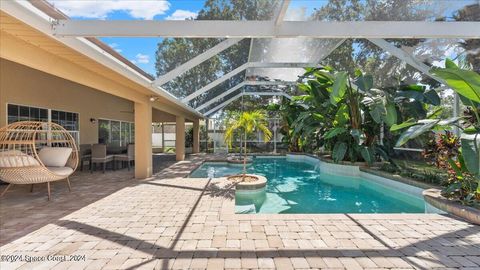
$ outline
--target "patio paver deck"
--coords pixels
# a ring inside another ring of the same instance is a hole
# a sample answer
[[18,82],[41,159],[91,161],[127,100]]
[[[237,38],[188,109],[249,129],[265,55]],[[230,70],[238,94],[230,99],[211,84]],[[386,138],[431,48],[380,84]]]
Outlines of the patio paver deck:
[[[103,174],[78,173],[72,179],[73,192],[68,194],[66,184],[54,183],[53,201],[47,202],[44,188],[40,187],[32,193],[28,193],[28,187],[16,187],[1,200],[0,215],[0,251],[2,258],[0,269],[218,269],[226,268],[297,269],[309,268],[340,269],[480,269],[480,227],[449,216],[430,214],[288,214],[234,215],[233,191],[223,181],[181,178],[203,161],[204,156],[196,156],[187,161],[176,163],[164,169],[151,179],[142,181],[132,180],[133,173],[125,170]],[[22,261],[6,262],[6,255],[23,255]],[[43,261],[26,262],[27,255]],[[70,261],[70,255],[79,255],[79,261]]]

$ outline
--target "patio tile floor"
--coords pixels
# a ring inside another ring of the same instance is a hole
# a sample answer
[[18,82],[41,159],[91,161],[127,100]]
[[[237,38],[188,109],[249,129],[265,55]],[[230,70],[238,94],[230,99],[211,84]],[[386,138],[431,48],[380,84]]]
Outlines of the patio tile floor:
[[[182,178],[207,157],[200,155],[178,163],[172,162],[151,179],[141,181],[133,180],[133,172],[121,171],[102,173],[79,173],[71,178],[73,191],[69,194],[65,183],[60,182],[53,185],[53,201],[47,202],[45,188],[40,186],[29,194],[29,187],[16,186],[0,200],[0,251],[2,258],[0,269],[218,269],[226,268],[283,269],[480,269],[480,227],[449,216],[430,214],[288,214],[234,215],[234,194],[229,185],[220,180]],[[23,255],[23,261],[7,262],[5,255]],[[45,261],[25,262],[27,255]],[[79,255],[79,261],[70,261],[72,255]],[[57,260],[63,259],[65,254],[67,261],[57,261],[47,255],[54,255]]]

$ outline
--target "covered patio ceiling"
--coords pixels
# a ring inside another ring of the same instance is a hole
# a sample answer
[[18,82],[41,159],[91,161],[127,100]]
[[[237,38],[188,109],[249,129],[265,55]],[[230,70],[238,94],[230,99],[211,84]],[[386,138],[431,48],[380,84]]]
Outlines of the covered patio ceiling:
[[[426,16],[423,20],[397,19],[388,20],[388,16],[380,16],[375,20],[353,21],[332,21],[313,18],[306,19],[291,11],[294,0],[281,0],[274,6],[270,20],[188,20],[180,21],[158,20],[72,20],[67,17],[59,18],[50,17],[51,27],[49,34],[68,43],[72,40],[97,37],[125,37],[200,38],[214,38],[219,41],[212,47],[154,79],[148,78],[150,85],[161,93],[170,94],[167,85],[220,54],[243,42],[249,42],[248,60],[227,72],[219,72],[216,79],[190,90],[186,94],[175,96],[178,100],[206,116],[211,116],[240,97],[253,95],[260,96],[283,96],[289,99],[297,80],[303,72],[303,68],[317,66],[349,39],[361,39],[375,45],[389,57],[396,57],[420,74],[443,84],[442,80],[429,73],[432,60],[418,52],[417,47],[400,46],[391,41],[398,40],[418,40],[427,47],[439,46],[431,40],[442,40],[444,44],[470,39],[480,39],[480,15],[472,20],[458,21],[439,21]],[[21,6],[37,9],[38,13],[48,16],[41,10],[38,0],[27,3],[2,3],[2,10],[7,12],[17,9]],[[469,1],[476,5],[480,5],[480,1]],[[423,54],[434,54],[431,50]],[[46,2],[40,1],[44,7]]]

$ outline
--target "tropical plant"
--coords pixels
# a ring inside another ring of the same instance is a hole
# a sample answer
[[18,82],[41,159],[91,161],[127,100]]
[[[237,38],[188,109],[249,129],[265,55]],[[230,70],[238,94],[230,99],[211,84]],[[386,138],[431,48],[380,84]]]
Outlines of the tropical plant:
[[193,133],[193,127],[190,127],[185,133],[185,147],[193,147],[193,138],[194,140]]
[[268,142],[271,139],[272,135],[271,131],[268,128],[268,124],[265,112],[258,110],[254,111],[248,112],[238,112],[234,113],[227,119],[226,126],[225,134],[224,138],[226,143],[231,147],[234,138],[236,134],[243,135],[244,139],[244,148],[243,173],[243,180],[246,174],[247,150],[247,137],[257,131],[261,131],[264,136],[264,141]]
[[[474,71],[461,69],[451,60],[447,59],[445,68],[434,68],[430,71],[435,75],[441,78],[459,95],[462,102],[467,108],[467,113],[465,117],[455,117],[445,120],[434,117],[430,117],[417,121],[407,121],[393,128],[402,129],[409,128],[401,134],[396,146],[400,146],[410,140],[433,130],[452,129],[452,126],[456,126],[463,130],[460,138],[461,142],[461,148],[458,157],[449,159],[449,169],[453,170],[455,174],[455,181],[451,181],[445,190],[446,194],[457,194],[451,190],[457,191],[461,190],[459,198],[467,201],[475,196],[480,197],[480,90],[480,75]],[[469,181],[470,174],[475,180]]]
[[331,152],[334,161],[348,160],[352,162],[363,160],[370,164],[376,159],[376,155],[381,154],[385,157],[385,152],[379,144],[377,135],[384,124],[389,126],[397,123],[397,112],[393,98],[384,95],[382,91],[373,88],[373,77],[357,70],[352,79],[347,72],[336,72],[331,67],[307,68],[304,77],[304,81],[297,86],[304,95],[294,97],[293,102],[303,105],[305,109],[301,110],[297,118],[293,123],[293,137],[300,137],[313,139],[309,144],[318,147],[322,147],[326,150]]
[[438,168],[448,169],[449,165],[449,160],[452,159],[457,158],[460,151],[460,141],[458,137],[454,135],[451,131],[445,131],[445,133],[433,134],[431,139],[428,142],[422,154],[428,163],[432,164]]
[[294,136],[294,131],[293,126],[299,115],[304,109],[304,108],[284,97],[281,100],[280,104],[271,103],[266,109],[271,112],[276,115],[275,116],[280,118],[278,130],[282,136],[282,143],[288,146],[288,151],[293,152],[299,152],[303,150],[302,145],[303,147],[302,139],[297,136]]

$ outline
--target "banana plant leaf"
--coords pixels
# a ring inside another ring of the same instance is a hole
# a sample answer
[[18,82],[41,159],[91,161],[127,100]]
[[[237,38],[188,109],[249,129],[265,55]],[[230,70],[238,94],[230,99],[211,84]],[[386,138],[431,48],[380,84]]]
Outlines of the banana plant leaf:
[[350,117],[349,114],[348,106],[346,104],[342,104],[339,108],[335,116],[334,120],[334,124],[338,126],[339,125],[343,125],[347,123]]
[[443,110],[443,108],[441,107],[436,108],[433,112],[432,112],[427,115],[427,119],[436,119],[442,114]]
[[333,105],[335,105],[342,99],[345,94],[347,86],[347,80],[348,76],[346,72],[339,72],[337,75],[333,85],[333,90],[330,96],[330,100]]
[[396,94],[396,98],[409,99],[413,99],[420,102],[423,102],[425,98],[423,92],[413,91],[400,91]]
[[324,138],[325,139],[330,139],[337,136],[338,135],[346,132],[347,130],[347,129],[342,127],[339,127],[331,129],[325,133]]
[[368,92],[373,86],[373,78],[371,75],[367,75],[363,76],[364,75],[360,76],[355,80],[355,85],[357,85],[359,89],[360,89],[365,92]]
[[333,75],[327,72],[321,71],[316,71],[314,74],[315,77],[322,83],[330,83],[334,81],[334,79]]
[[350,132],[350,134],[354,139],[357,144],[362,144],[365,138],[365,134],[361,130],[357,129],[352,129]]
[[456,122],[463,118],[464,117],[453,117],[443,120],[439,121],[438,124],[440,126],[446,126],[451,125],[451,124]]
[[403,145],[410,140],[415,138],[426,132],[430,131],[435,125],[437,125],[440,120],[429,120],[429,121],[423,124],[411,126],[406,131],[402,133],[397,141],[396,146],[397,147],[399,147]]
[[377,103],[373,105],[370,108],[369,112],[373,119],[376,123],[380,123],[383,122],[384,117],[386,114],[386,110],[382,103]]
[[434,68],[430,71],[435,75],[438,76],[445,80],[448,85],[456,92],[460,95],[465,97],[475,102],[480,103],[480,75],[473,71],[468,70],[464,70],[456,68]]
[[344,142],[337,142],[334,146],[332,156],[333,160],[338,163],[339,161],[343,160],[347,151],[347,144]]
[[390,127],[390,131],[393,132],[409,127],[416,125],[417,125],[417,121],[416,123],[413,119],[410,119],[404,122],[399,124],[395,124]]
[[363,146],[360,152],[362,157],[369,165],[373,164],[374,160],[374,153],[373,149],[369,148],[370,147]]
[[400,90],[407,91],[411,91],[424,92],[425,90],[425,86],[416,84],[404,84],[400,86]]
[[428,103],[435,106],[439,106],[441,104],[441,100],[437,92],[433,89],[429,90],[424,93],[424,97],[425,101],[428,101]]
[[311,91],[311,86],[308,84],[300,83],[302,84],[297,84],[299,90],[306,93],[310,93]]
[[462,154],[465,164],[469,172],[477,176],[477,178],[480,174],[480,134],[462,134],[461,138],[461,142]]
[[388,126],[392,126],[396,124],[397,122],[397,111],[395,105],[392,103],[387,103],[386,108],[386,113],[385,122],[387,125]]

